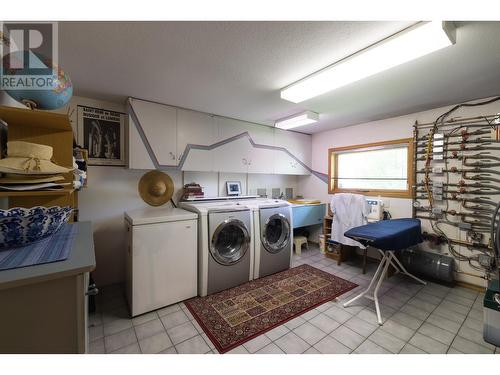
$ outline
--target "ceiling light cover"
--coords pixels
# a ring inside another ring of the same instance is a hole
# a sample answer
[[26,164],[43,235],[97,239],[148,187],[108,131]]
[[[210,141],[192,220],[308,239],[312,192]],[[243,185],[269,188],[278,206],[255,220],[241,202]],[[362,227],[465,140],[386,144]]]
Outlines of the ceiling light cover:
[[317,122],[319,119],[319,114],[311,111],[307,111],[300,113],[287,118],[278,120],[275,123],[275,127],[283,129],[289,129]]
[[451,45],[455,43],[453,31],[448,23],[433,21],[419,23],[378,43],[367,49],[363,50],[348,58],[323,69],[281,90],[281,98],[292,102],[298,103],[386,70]]

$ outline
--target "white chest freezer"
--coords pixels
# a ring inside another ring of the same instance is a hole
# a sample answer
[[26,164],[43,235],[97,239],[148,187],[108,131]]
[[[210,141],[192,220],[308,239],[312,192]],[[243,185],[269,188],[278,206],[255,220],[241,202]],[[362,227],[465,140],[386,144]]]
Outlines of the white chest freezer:
[[174,208],[151,207],[143,209],[125,212],[125,222],[127,230],[126,267],[126,286],[127,296],[132,317],[197,296],[197,214],[182,209]]

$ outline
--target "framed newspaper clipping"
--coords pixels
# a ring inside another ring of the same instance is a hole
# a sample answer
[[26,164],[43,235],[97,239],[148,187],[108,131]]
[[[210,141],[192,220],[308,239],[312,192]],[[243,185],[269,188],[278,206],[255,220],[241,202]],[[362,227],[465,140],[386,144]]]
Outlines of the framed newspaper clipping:
[[125,166],[125,126],[126,114],[108,110],[84,106],[78,106],[77,111],[78,121],[77,125],[78,135],[77,139],[79,145],[88,151],[89,165],[112,166]]

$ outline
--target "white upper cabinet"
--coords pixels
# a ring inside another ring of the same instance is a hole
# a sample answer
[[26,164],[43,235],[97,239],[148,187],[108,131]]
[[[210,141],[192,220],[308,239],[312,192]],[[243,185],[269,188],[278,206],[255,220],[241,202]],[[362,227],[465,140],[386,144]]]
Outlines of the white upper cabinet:
[[160,167],[176,167],[184,171],[224,172],[303,175],[310,174],[311,158],[311,136],[303,134],[232,119],[130,98],[129,102],[134,115],[131,116],[129,135],[129,169],[154,169],[156,159]]
[[[200,146],[210,147],[217,142],[218,132],[218,128],[214,116],[199,112],[181,109],[177,109],[177,145],[178,161],[182,162],[181,169],[187,171],[215,171],[214,167],[213,152],[206,148]],[[188,144],[190,146],[188,151]]]
[[[216,149],[216,157],[221,163],[220,170],[225,172],[266,173],[270,174],[274,172],[274,167],[272,162],[273,154],[272,149],[263,148],[258,146],[272,146],[274,142],[274,128],[254,124],[242,121],[219,117],[218,116],[217,121],[219,129],[219,142],[228,143],[235,143],[239,146],[232,148],[229,155],[229,145],[221,146]],[[234,170],[239,163],[240,169]],[[238,135],[243,135],[239,138],[235,139]],[[228,158],[235,158],[229,162]]]
[[[282,150],[275,150],[274,169],[275,173],[280,174],[297,174],[299,175],[310,174],[310,171],[304,166],[311,167],[312,149],[312,142],[311,135],[304,134],[296,132],[288,131],[275,128],[274,141],[275,146],[286,149],[291,155]],[[304,164],[303,166],[300,162]]]
[[273,145],[274,141],[273,128],[233,119],[221,117],[217,117],[217,121],[219,128],[219,141],[224,141],[230,138],[247,132],[249,136],[256,144],[269,145]]
[[128,139],[129,143],[129,147],[128,151],[129,157],[128,167],[132,169],[156,169],[153,162],[137,129],[137,126],[131,115],[129,118],[129,135]]
[[[134,99],[130,98],[130,104],[135,114],[149,144],[161,167],[162,166],[177,166],[178,162],[177,153],[177,111],[175,107]],[[131,153],[131,158],[135,157]]]
[[248,173],[249,160],[248,158],[252,151],[252,146],[247,137],[241,137],[229,142],[223,142],[211,152],[217,171],[221,172],[244,173]]
[[306,168],[294,158],[286,152],[276,150],[273,154],[274,174],[299,175],[307,175],[311,172]]

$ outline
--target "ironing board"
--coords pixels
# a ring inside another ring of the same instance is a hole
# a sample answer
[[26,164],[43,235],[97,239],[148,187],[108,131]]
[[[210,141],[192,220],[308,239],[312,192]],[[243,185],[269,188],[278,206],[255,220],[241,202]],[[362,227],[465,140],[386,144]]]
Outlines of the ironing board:
[[[376,271],[367,288],[359,294],[344,304],[345,307],[362,297],[370,299],[374,301],[379,325],[383,324],[381,317],[378,299],[378,291],[387,273],[389,265],[392,265],[396,270],[408,276],[425,285],[424,281],[409,273],[401,263],[395,254],[396,251],[404,249],[422,242],[421,229],[421,225],[418,219],[405,218],[401,219],[384,220],[353,228],[344,233],[344,236],[351,238],[367,246],[375,247],[381,253],[382,258]],[[376,283],[373,295],[367,295],[375,283]]]

